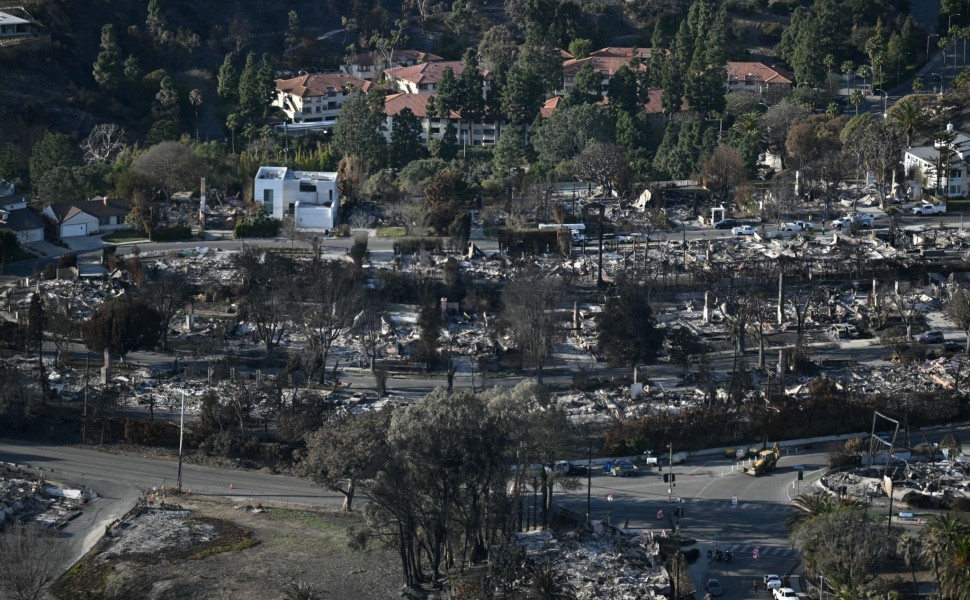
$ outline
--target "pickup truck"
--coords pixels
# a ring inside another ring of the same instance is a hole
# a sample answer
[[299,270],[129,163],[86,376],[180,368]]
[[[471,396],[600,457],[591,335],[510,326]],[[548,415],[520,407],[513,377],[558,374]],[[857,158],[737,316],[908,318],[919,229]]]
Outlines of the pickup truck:
[[937,204],[925,203],[911,208],[912,214],[917,215],[921,215],[946,214],[946,204]]
[[790,232],[799,231],[811,231],[815,229],[815,224],[811,222],[807,221],[793,221],[782,225],[781,230]]
[[857,223],[860,227],[871,228],[874,224],[874,218],[872,215],[861,213],[857,213],[852,215],[847,215],[835,220],[831,224],[832,229],[839,229],[848,228]]

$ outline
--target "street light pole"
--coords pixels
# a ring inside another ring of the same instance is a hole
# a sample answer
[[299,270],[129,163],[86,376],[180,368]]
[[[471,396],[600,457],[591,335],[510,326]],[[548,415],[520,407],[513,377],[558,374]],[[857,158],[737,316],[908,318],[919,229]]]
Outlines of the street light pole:
[[930,40],[935,37],[937,38],[940,36],[937,34],[931,34],[927,36],[926,49],[926,59],[928,63],[929,61],[929,54]]
[[[956,41],[955,37],[951,34],[952,24],[952,17],[961,15],[957,13],[949,15],[948,23],[947,36],[953,40],[954,46],[954,68],[957,69],[957,52]],[[945,47],[944,50],[944,66],[946,62],[945,57]]]
[[886,118],[887,114],[887,106],[888,94],[884,90],[878,89],[873,92],[880,92],[883,96],[883,117]]

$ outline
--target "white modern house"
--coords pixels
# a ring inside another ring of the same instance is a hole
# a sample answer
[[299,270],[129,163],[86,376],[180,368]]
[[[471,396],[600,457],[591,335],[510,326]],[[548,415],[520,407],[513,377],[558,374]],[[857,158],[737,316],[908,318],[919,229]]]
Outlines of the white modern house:
[[[970,156],[970,135],[954,130],[952,124],[948,124],[946,130],[953,140],[948,142],[936,141],[933,145],[910,147],[904,151],[904,168],[906,184],[911,190],[914,200],[922,197],[924,189],[934,194],[938,188],[944,197],[953,198],[967,196],[967,161]],[[947,158],[949,154],[948,165],[944,166],[943,163]]]
[[297,171],[284,167],[260,166],[254,181],[254,201],[262,205],[268,216],[281,220],[286,216],[292,216],[295,227],[307,229],[333,229],[339,221],[339,201],[337,172],[325,172]]

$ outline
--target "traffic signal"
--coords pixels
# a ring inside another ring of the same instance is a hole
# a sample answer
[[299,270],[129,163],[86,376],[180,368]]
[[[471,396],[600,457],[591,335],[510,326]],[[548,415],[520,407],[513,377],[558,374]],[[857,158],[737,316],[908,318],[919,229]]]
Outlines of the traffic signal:
[[672,483],[676,481],[676,477],[675,474],[671,473],[670,476],[670,482]]
[[663,476],[663,480],[665,483],[669,483],[670,478],[670,474],[666,473],[664,473]]
[[797,476],[797,480],[801,481],[802,479],[803,481],[803,471],[798,471]]

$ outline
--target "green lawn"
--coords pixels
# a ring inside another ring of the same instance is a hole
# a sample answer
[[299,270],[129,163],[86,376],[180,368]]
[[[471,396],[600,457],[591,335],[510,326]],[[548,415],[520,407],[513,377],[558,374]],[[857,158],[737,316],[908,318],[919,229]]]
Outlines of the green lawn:
[[395,238],[404,237],[406,233],[405,227],[385,227],[383,228],[378,228],[376,233],[377,237],[386,238]]
[[148,241],[148,237],[142,232],[131,230],[120,230],[102,236],[103,241],[110,243],[120,243],[138,241]]

